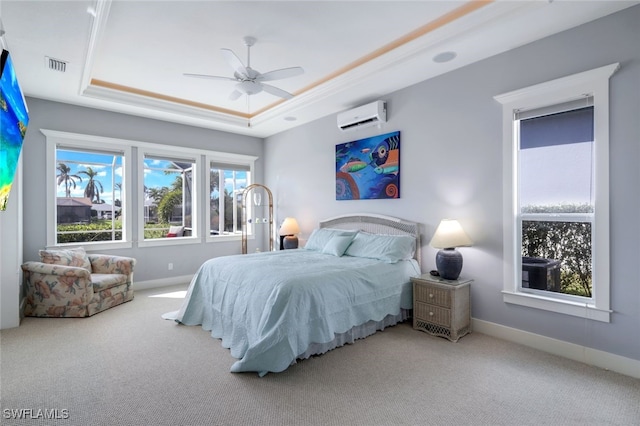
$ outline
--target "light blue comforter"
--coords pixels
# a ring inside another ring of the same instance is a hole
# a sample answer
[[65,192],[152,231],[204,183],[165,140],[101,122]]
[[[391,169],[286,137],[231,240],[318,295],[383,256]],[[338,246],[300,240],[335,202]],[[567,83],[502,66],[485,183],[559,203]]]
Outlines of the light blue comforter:
[[412,309],[412,295],[409,277],[419,275],[421,270],[415,261],[402,261],[391,265],[377,260],[345,256],[339,257],[301,249],[214,258],[204,263],[193,278],[184,303],[175,319],[186,325],[200,325],[214,337],[222,339],[222,346],[230,349],[232,356],[239,359],[231,368],[232,372],[257,371],[261,376],[271,372],[282,372],[313,343],[325,343],[333,340],[335,335],[371,320],[379,321],[389,314],[399,315],[401,308]]

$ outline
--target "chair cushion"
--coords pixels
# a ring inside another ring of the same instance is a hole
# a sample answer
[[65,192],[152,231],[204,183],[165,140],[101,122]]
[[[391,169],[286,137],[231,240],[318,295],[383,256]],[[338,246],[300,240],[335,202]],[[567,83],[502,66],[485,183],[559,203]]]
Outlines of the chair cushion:
[[95,273],[91,275],[91,279],[94,291],[95,294],[99,292],[127,282],[127,275],[121,274],[101,274]]
[[85,269],[91,273],[91,264],[87,255],[84,249],[80,247],[81,248],[66,249],[40,250],[39,253],[42,263],[51,264],[80,267]]

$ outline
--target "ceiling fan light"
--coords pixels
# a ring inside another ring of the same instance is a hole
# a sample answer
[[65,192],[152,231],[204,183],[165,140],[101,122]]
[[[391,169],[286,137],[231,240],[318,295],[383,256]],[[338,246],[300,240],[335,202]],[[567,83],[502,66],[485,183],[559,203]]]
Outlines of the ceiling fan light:
[[239,91],[247,95],[253,95],[259,93],[263,90],[262,86],[258,83],[251,81],[244,81],[239,83],[238,83],[236,87]]

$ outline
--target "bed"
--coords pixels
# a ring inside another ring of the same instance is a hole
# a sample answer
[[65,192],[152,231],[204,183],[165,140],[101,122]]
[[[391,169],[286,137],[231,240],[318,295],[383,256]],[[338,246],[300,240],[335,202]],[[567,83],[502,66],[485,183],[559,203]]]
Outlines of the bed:
[[309,238],[305,247],[300,249],[227,256],[210,259],[201,266],[192,280],[181,309],[163,316],[184,325],[200,325],[215,338],[221,339],[223,347],[230,349],[232,357],[239,359],[231,366],[231,372],[257,372],[261,377],[270,372],[282,372],[297,361],[318,355],[376,332],[411,317],[412,297],[410,277],[420,275],[420,239],[418,224],[391,217],[376,215],[348,215],[322,221]]

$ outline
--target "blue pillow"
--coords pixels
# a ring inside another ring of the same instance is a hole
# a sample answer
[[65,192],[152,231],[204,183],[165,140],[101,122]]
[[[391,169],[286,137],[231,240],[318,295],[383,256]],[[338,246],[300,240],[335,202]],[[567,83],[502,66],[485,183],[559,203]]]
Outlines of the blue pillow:
[[321,253],[330,254],[339,257],[343,255],[355,237],[355,234],[351,235],[333,235],[331,238],[323,248]]
[[355,236],[353,241],[348,247],[345,254],[349,256],[378,259],[387,263],[395,263],[401,260],[413,259],[416,247],[416,239],[408,235],[391,235],[373,234],[361,232]]
[[304,246],[305,249],[309,250],[318,251],[322,252],[324,248],[334,235],[348,235],[355,236],[358,231],[346,230],[327,228],[320,228],[314,230]]

